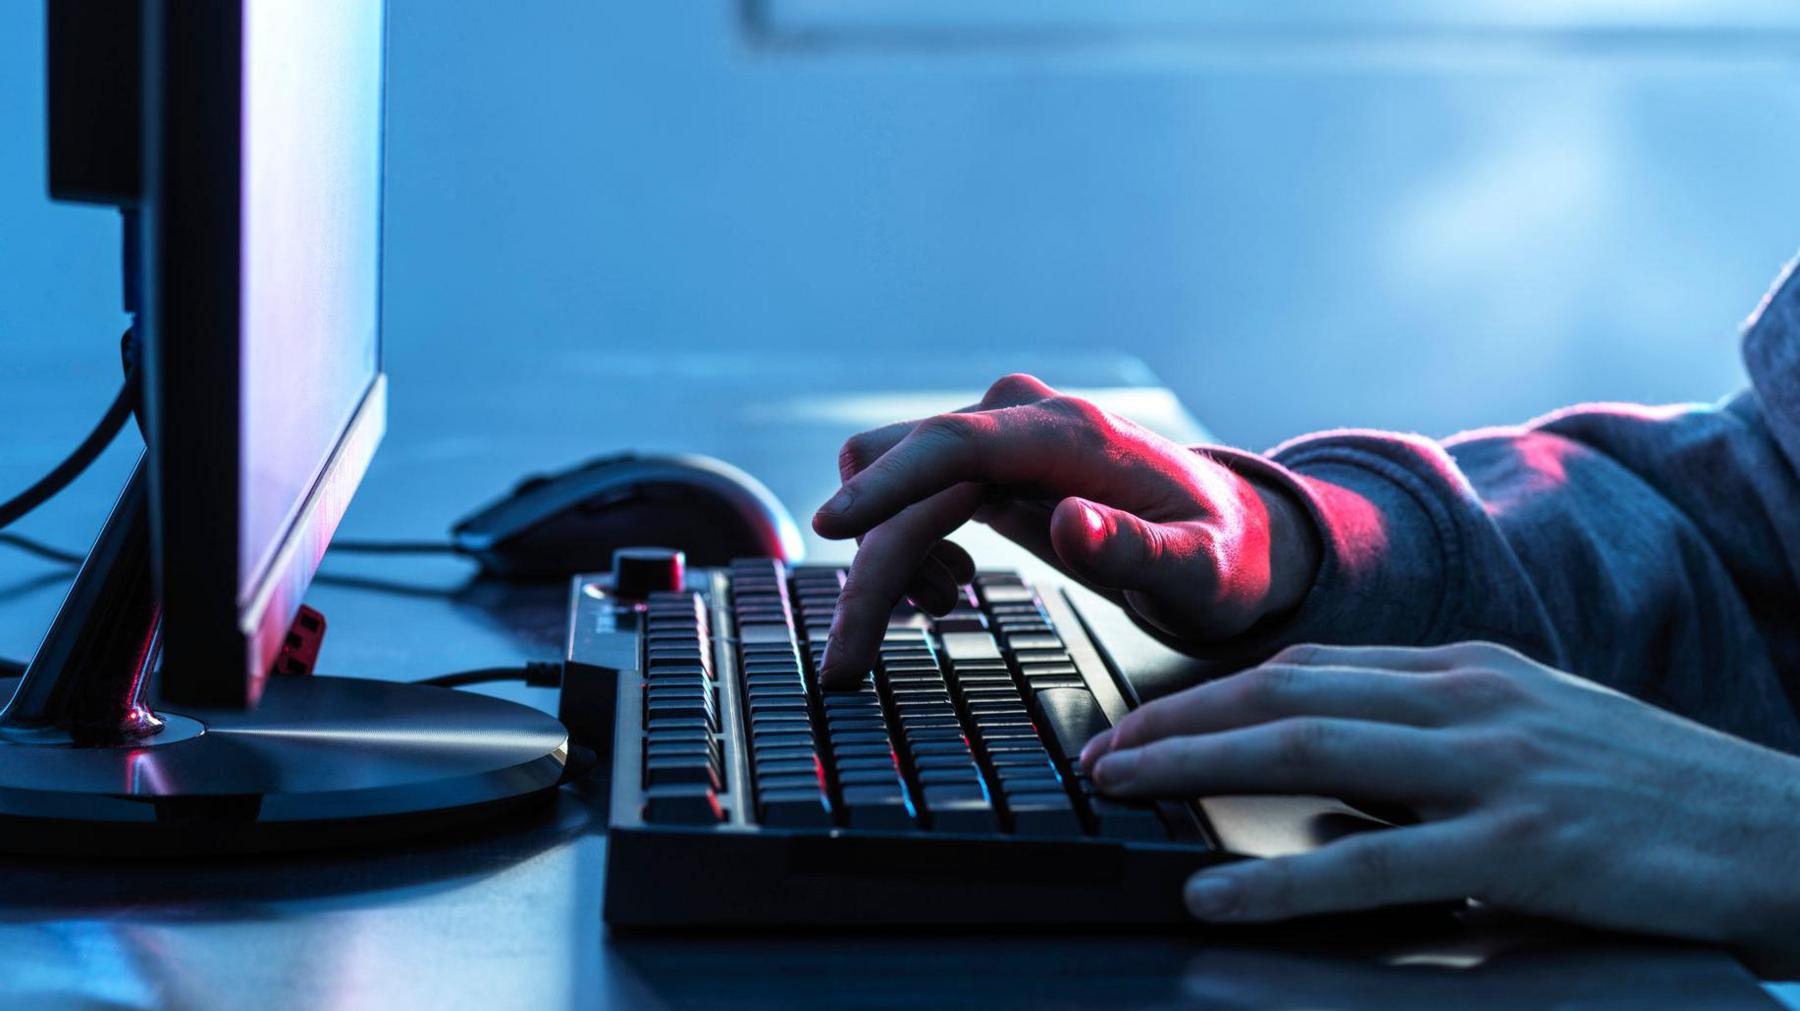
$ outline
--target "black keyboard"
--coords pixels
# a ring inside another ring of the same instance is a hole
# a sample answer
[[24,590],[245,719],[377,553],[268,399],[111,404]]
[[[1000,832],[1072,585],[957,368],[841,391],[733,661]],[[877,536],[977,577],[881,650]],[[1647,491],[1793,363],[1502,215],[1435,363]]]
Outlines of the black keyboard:
[[937,619],[904,605],[893,614],[876,666],[854,691],[820,692],[816,670],[844,571],[755,560],[688,574],[687,589],[632,602],[611,596],[601,576],[575,580],[563,707],[572,727],[610,711],[612,773],[605,919],[616,926],[787,924],[1082,924],[1184,922],[1179,886],[1196,867],[1224,859],[1194,804],[1127,803],[1100,795],[1078,766],[1080,747],[1126,712],[1129,701],[1060,595],[1039,593],[1016,574],[984,571],[950,613]]

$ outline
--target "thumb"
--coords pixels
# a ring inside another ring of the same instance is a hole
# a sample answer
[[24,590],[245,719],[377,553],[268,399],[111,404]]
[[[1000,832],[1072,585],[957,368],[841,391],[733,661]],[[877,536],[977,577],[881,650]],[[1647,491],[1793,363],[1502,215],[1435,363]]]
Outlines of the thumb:
[[1124,591],[1153,591],[1163,586],[1167,574],[1155,563],[1166,554],[1170,531],[1131,513],[1079,497],[1067,497],[1058,504],[1050,520],[1050,536],[1054,550],[1071,574],[1099,588]]

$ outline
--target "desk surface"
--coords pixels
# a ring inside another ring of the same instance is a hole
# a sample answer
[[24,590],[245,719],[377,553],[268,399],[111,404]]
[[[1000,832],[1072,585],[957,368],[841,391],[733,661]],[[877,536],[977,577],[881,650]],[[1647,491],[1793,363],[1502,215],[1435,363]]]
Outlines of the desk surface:
[[[606,802],[595,789],[568,787],[543,821],[383,851],[151,866],[0,860],[0,1005],[40,1007],[695,1007],[726,1003],[773,1007],[908,1006],[962,1002],[1041,1007],[1441,1007],[1456,1003],[1526,1007],[1775,1006],[1734,961],[1720,954],[1529,926],[1486,925],[1443,937],[1234,942],[1193,934],[1074,936],[941,935],[609,937],[600,921]],[[851,430],[972,401],[989,378],[1023,366],[1060,385],[1077,386],[1170,436],[1197,440],[1200,429],[1142,367],[1123,357],[1022,354],[1003,360],[653,358],[591,354],[460,372],[455,362],[426,358],[397,364],[390,434],[345,524],[344,537],[428,538],[523,474],[622,447],[708,452],[746,467],[802,515],[835,484],[834,449]],[[501,587],[472,582],[456,559],[332,557],[308,601],[329,616],[322,672],[394,679],[556,656],[562,631],[562,589]],[[30,409],[42,441],[10,440],[0,448],[0,476],[10,488],[42,471],[90,420],[105,394],[88,380],[59,374],[0,381],[15,410]],[[67,576],[58,569],[0,550],[0,655],[23,656],[49,621]],[[101,468],[24,529],[68,545],[85,544],[129,460],[116,450]],[[981,530],[966,541],[993,564],[1033,564]],[[551,709],[553,693],[520,687],[493,692]],[[844,558],[844,546],[813,543],[815,557]]]

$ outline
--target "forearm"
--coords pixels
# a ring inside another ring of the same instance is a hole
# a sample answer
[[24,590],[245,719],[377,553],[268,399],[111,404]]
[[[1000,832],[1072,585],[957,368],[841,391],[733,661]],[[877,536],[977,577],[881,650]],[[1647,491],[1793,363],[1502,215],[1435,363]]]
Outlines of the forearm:
[[1800,645],[1775,617],[1800,609],[1783,546],[1791,531],[1769,518],[1800,515],[1800,490],[1744,402],[1726,410],[1698,409],[1657,413],[1594,409],[1558,416],[1535,428],[1487,432],[1441,444],[1412,436],[1345,431],[1294,441],[1265,458],[1221,450],[1214,454],[1247,477],[1281,483],[1304,507],[1321,545],[1317,574],[1298,608],[1212,651],[1247,661],[1299,641],[1424,645],[1468,639],[1488,639],[1738,734],[1791,750],[1800,748],[1800,732],[1778,671]]

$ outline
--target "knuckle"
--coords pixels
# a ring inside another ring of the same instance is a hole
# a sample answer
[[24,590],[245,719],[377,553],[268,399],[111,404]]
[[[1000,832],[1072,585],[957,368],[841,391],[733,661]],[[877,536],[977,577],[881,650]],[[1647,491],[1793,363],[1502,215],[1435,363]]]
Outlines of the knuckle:
[[1302,680],[1299,672],[1291,667],[1276,665],[1266,665],[1242,674],[1239,689],[1241,703],[1254,710],[1264,712],[1282,709],[1292,704],[1293,699],[1302,691]]
[[838,453],[838,463],[840,476],[846,479],[862,471],[869,464],[869,454],[866,435],[856,435],[845,441]]
[[1369,896],[1379,901],[1392,894],[1395,881],[1393,862],[1388,848],[1375,839],[1359,840],[1352,845],[1348,854],[1352,868],[1352,873]]
[[1034,376],[1027,373],[1011,373],[1001,377],[990,386],[984,398],[984,403],[1010,403],[1038,398],[1048,387]]
[[1109,433],[1114,426],[1114,420],[1110,414],[1091,401],[1080,397],[1060,394],[1046,400],[1046,406],[1055,412],[1076,422],[1084,429],[1100,433]]
[[1315,662],[1323,655],[1325,649],[1321,645],[1309,643],[1287,645],[1267,661],[1273,664],[1288,664],[1303,665]]
[[951,413],[933,416],[920,423],[916,428],[914,433],[918,438],[944,443],[957,443],[967,441],[974,433],[974,427],[970,419],[964,415]]
[[1442,648],[1453,662],[1470,666],[1503,667],[1510,666],[1523,659],[1521,655],[1508,647],[1490,641],[1470,640],[1450,644]]
[[1318,766],[1327,758],[1335,742],[1336,733],[1330,724],[1318,719],[1303,718],[1284,721],[1275,730],[1275,749],[1276,761],[1288,767],[1304,769]]
[[1487,836],[1489,841],[1506,851],[1518,852],[1524,847],[1531,847],[1557,829],[1558,823],[1547,809],[1537,804],[1515,803],[1495,812],[1489,822]]
[[1533,735],[1517,728],[1501,728],[1487,731],[1471,737],[1466,743],[1467,753],[1483,768],[1514,773],[1530,768],[1542,760],[1544,753],[1542,743]]
[[1485,712],[1503,708],[1520,700],[1523,694],[1522,688],[1517,681],[1506,673],[1489,666],[1476,666],[1456,669],[1436,676],[1433,681],[1450,705],[1459,710]]

